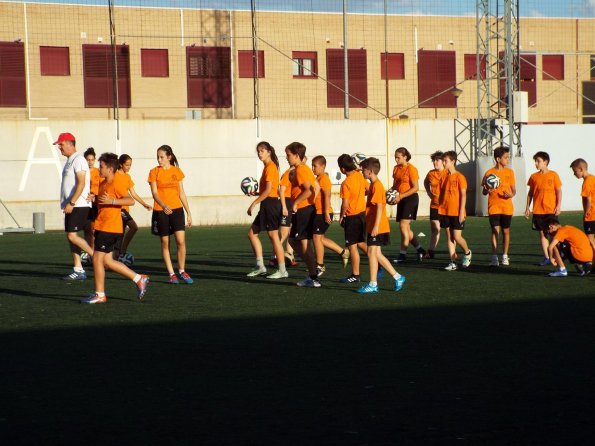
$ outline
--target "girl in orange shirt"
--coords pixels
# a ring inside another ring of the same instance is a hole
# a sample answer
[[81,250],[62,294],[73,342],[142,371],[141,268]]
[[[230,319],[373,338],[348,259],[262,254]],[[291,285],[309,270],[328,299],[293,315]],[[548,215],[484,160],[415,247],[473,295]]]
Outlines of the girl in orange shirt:
[[393,171],[393,189],[399,192],[394,202],[397,206],[397,215],[396,219],[399,224],[401,235],[401,243],[399,256],[395,261],[395,263],[405,262],[408,247],[410,243],[414,246],[417,251],[418,260],[421,260],[425,254],[425,250],[420,245],[411,228],[411,221],[416,220],[419,202],[418,189],[419,191],[419,175],[417,170],[413,165],[409,163],[411,156],[410,152],[404,147],[398,147],[395,152],[395,160],[397,164]]
[[289,277],[285,265],[285,257],[279,234],[279,229],[281,222],[281,203],[279,199],[279,162],[274,148],[267,142],[263,141],[257,144],[256,150],[259,160],[263,162],[264,166],[259,185],[259,195],[250,205],[247,211],[248,216],[252,216],[253,210],[256,205],[260,204],[260,209],[250,228],[248,235],[252,249],[256,258],[256,268],[246,275],[250,278],[266,274],[267,270],[264,264],[262,245],[259,238],[260,230],[266,230],[272,245],[277,260],[278,270],[266,277],[270,279],[276,279]]
[[[178,166],[178,162],[171,147],[167,145],[163,145],[157,149],[157,158],[159,165],[151,170],[148,177],[154,202],[151,231],[155,235],[159,235],[161,242],[162,256],[169,275],[168,284],[179,284],[178,277],[188,284],[194,283],[192,279],[185,269],[186,254],[185,231],[185,219],[188,227],[192,225],[192,218],[183,186],[184,174]],[[178,276],[175,274],[171,259],[169,247],[170,235],[174,235],[177,247]]]

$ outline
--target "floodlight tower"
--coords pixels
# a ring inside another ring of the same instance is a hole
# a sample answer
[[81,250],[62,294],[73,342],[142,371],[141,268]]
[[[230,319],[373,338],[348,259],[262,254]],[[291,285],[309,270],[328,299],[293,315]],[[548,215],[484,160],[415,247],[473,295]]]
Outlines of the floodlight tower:
[[516,122],[513,101],[514,93],[520,90],[519,72],[520,68],[519,24],[519,0],[476,0],[476,37],[477,41],[476,60],[477,86],[477,119],[472,133],[473,147],[476,156],[491,156],[493,149],[501,145],[510,147],[511,155],[521,156],[520,123]]

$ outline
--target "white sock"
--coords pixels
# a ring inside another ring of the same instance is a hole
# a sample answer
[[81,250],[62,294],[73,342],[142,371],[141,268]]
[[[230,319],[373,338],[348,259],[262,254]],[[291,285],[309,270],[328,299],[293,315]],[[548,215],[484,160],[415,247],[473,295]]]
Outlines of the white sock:
[[375,287],[377,286],[377,282],[370,281],[369,284],[371,287]]
[[256,266],[261,269],[264,269],[264,261],[262,256],[256,258]]
[[393,274],[393,278],[396,280],[397,280],[402,276],[397,272],[394,276]]
[[138,274],[137,273],[133,279],[134,282],[137,283],[141,280],[141,275]]
[[184,273],[186,271],[183,269],[179,269],[179,273],[180,275]]
[[99,297],[103,297],[105,296],[105,292],[101,292],[97,291],[94,293]]
[[80,267],[75,267],[73,268],[75,272],[79,273],[83,273],[85,272],[84,268]]
[[282,273],[286,273],[286,268],[285,263],[279,263],[278,266],[279,271]]

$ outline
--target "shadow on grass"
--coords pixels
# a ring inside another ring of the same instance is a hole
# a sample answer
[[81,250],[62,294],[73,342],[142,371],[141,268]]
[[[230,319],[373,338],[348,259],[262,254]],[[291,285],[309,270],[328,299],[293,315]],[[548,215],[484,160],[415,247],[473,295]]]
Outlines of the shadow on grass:
[[206,320],[126,326],[101,326],[1,334],[3,365],[0,372],[3,400],[0,428],[4,444],[233,444],[323,445],[380,444],[446,444],[463,441],[473,444],[589,444],[593,433],[592,403],[595,392],[593,373],[595,366],[595,301],[591,299],[560,299],[514,303],[220,320]]

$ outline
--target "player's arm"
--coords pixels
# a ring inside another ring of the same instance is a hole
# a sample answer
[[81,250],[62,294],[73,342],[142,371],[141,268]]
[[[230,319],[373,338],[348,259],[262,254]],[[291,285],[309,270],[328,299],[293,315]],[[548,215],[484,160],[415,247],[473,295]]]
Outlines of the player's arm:
[[554,238],[553,237],[548,247],[548,254],[550,261],[551,262],[553,266],[558,266],[556,261],[555,259],[554,252],[559,241]]
[[486,182],[487,172],[483,177],[481,182],[482,192],[483,195],[488,195],[490,191],[489,192],[489,188],[487,186]]
[[591,201],[592,201],[590,196],[583,196],[582,199],[583,210],[585,214],[586,214],[591,207]]
[[432,189],[431,187],[431,183],[427,175],[426,178],[424,180],[424,187],[429,198],[432,199],[433,197]]
[[345,214],[347,210],[349,207],[349,200],[347,197],[343,197],[345,198],[342,198],[341,208],[340,215],[340,223],[343,224],[343,220],[345,219]]
[[530,206],[532,201],[533,195],[533,189],[531,185],[530,187],[527,196],[525,213],[525,217],[528,218],[530,214]]
[[288,213],[287,205],[286,201],[285,192],[287,188],[284,185],[280,185],[280,199],[282,207],[282,215],[287,217]]
[[562,191],[562,189],[561,188],[557,188],[555,191],[556,197],[556,205],[554,210],[554,214],[557,215],[559,215],[561,211]]
[[330,188],[322,188],[321,187],[320,192],[322,195],[322,201],[323,213],[325,220],[326,223],[329,224],[332,222],[332,219],[329,212],[330,207],[331,192]]
[[321,189],[320,185],[318,181],[314,181],[311,186],[312,192],[315,199],[317,197],[321,190]]
[[381,212],[384,212],[384,206],[386,206],[382,203],[373,203],[376,212],[375,217],[374,225],[372,229],[372,231],[370,235],[374,236],[378,235],[378,232],[381,219],[382,215]]
[[265,200],[267,198],[268,198],[271,192],[272,188],[272,184],[270,181],[266,181],[266,185],[264,189],[250,205],[247,211],[247,213],[250,217],[252,214],[253,208],[258,204]]
[[460,201],[459,216],[459,222],[461,222],[465,221],[465,213],[467,196],[466,195],[466,189],[461,186],[459,186]]
[[74,207],[75,206],[71,203],[75,203],[81,195],[83,191],[85,184],[86,171],[81,170],[75,173],[76,179],[76,185],[74,190],[64,208],[64,213],[71,213]]
[[313,186],[311,182],[305,181],[307,182],[302,183],[301,188],[302,186],[302,192],[296,198],[293,203],[293,207],[292,211],[297,213],[298,204],[305,200],[312,195]]
[[130,189],[129,187],[129,193],[132,198],[142,205],[145,209],[150,210],[153,208],[143,200],[136,192],[132,186]]
[[187,196],[184,189],[182,180],[179,183],[179,197],[186,212],[187,226],[189,228],[192,224],[192,218],[188,203]]

